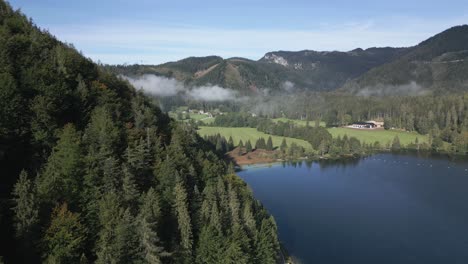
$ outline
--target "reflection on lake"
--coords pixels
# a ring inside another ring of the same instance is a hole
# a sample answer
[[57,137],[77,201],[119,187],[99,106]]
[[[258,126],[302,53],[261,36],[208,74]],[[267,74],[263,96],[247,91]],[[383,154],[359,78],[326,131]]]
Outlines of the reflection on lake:
[[442,156],[427,157],[408,155],[378,154],[367,158],[342,162],[301,162],[260,167],[256,166],[248,167],[238,173],[252,188],[257,199],[261,201],[274,216],[278,225],[281,239],[291,255],[305,263],[468,263],[468,162],[450,160]]

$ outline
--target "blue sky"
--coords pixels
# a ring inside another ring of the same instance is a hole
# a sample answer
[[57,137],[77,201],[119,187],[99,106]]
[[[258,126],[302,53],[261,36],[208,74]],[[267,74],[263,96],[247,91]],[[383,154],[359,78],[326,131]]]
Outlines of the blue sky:
[[141,0],[79,0],[75,1],[53,0],[11,0],[10,4],[15,8],[19,8],[39,26],[49,31],[63,41],[69,42],[93,60],[111,64],[134,63],[156,64],[180,59],[190,56],[219,55],[226,58],[235,56],[257,59],[261,58],[266,52],[278,50],[334,50],[347,51],[358,47],[365,48],[377,46],[411,46],[452,26],[468,23],[468,4],[464,1],[423,1],[419,0],[367,1],[362,0],[346,1],[329,0],[325,1],[273,0],[265,1],[245,0],[217,1]]

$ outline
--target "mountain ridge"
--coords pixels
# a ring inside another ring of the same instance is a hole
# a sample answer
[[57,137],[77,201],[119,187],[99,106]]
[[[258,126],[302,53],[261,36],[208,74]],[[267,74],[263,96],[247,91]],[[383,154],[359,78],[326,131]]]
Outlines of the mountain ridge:
[[152,74],[176,79],[188,85],[200,86],[207,85],[215,85],[236,90],[241,94],[246,95],[262,94],[266,90],[275,93],[284,92],[284,84],[293,85],[295,91],[335,91],[353,94],[388,95],[416,95],[424,92],[463,91],[468,90],[468,78],[463,73],[468,71],[468,25],[460,25],[448,29],[411,47],[386,47],[356,48],[349,51],[316,51],[312,50],[288,51],[281,50],[268,52],[258,60],[235,57],[225,59],[219,56],[189,57],[178,61],[165,63],[158,65],[108,65],[112,72],[135,77],[146,74]]
[[358,78],[347,82],[340,90],[352,93],[358,93],[363,90],[368,90],[378,96],[381,92],[382,87],[388,86],[391,89],[384,89],[383,94],[392,94],[395,87],[409,84],[413,82],[429,92],[460,91],[464,91],[468,90],[468,76],[464,73],[468,72],[468,25],[460,25],[448,29],[424,41],[413,47],[404,55],[390,62],[370,70]]
[[[234,89],[247,94],[256,93],[261,89],[270,89],[274,91],[279,91],[285,82],[293,82],[297,88],[307,90],[328,91],[337,89],[349,79],[358,76],[373,67],[386,62],[398,54],[404,52],[406,48],[386,48],[355,49],[348,52],[334,52],[305,50],[296,52],[286,51],[267,52],[262,58],[257,61],[239,57],[235,57],[224,59],[218,56],[190,57],[174,62],[169,62],[158,65],[123,65],[107,66],[113,71],[119,74],[134,76],[146,74],[153,74],[179,80],[192,85],[201,85],[212,84]],[[275,62],[274,58],[278,58],[279,62]]]

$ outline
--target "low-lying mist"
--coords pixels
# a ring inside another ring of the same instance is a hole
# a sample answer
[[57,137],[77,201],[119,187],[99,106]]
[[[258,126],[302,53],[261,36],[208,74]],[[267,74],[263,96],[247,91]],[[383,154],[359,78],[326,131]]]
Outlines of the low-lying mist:
[[367,97],[372,96],[380,97],[387,96],[420,96],[428,94],[430,91],[426,89],[414,81],[412,81],[407,84],[399,85],[394,85],[380,84],[370,87],[366,87],[358,91],[355,95]]
[[193,86],[189,86],[173,78],[169,78],[150,74],[146,74],[138,77],[120,76],[129,81],[136,89],[140,89],[149,94],[160,97],[174,96],[178,95],[185,98],[200,101],[213,102],[217,102],[237,100],[241,99],[237,91],[216,85]]

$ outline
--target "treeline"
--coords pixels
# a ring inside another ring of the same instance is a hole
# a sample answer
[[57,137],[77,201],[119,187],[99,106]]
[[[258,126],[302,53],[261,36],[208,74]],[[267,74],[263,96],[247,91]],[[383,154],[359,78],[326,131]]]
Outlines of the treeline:
[[429,135],[429,148],[435,151],[448,151],[466,155],[468,148],[468,94],[459,92],[455,94],[432,94],[417,96],[391,96],[373,97],[350,95],[342,93],[324,93],[302,92],[291,95],[265,97],[261,102],[253,101],[248,108],[259,116],[271,118],[280,117],[313,121],[324,121],[328,127],[349,125],[355,122],[373,120],[385,121],[385,129],[399,129],[407,131],[415,131],[423,135]]
[[[383,120],[386,129],[401,129],[407,131],[415,131],[421,134],[429,136],[429,148],[434,151],[446,151],[461,154],[466,154],[468,150],[468,98],[467,94],[444,95],[440,95],[388,97],[361,97],[357,96],[353,97],[340,96],[341,98],[329,97],[329,109],[324,114],[324,121],[330,126],[347,124],[354,121],[379,120]],[[448,145],[445,149],[444,145]]]
[[[239,144],[235,144],[231,136],[227,139],[219,134],[206,136],[205,135],[204,139],[212,144],[219,153],[223,154],[232,150],[236,147],[246,148],[247,152],[251,152],[254,148],[257,149],[261,149],[265,150],[270,151],[274,150],[273,143],[271,136],[266,140],[262,136],[256,140],[254,146],[250,140],[247,140],[245,144],[241,139],[238,143]],[[282,144],[286,144],[285,140]]]
[[212,125],[214,126],[227,127],[250,127],[254,128],[257,127],[260,122],[268,121],[267,120],[267,118],[253,116],[252,114],[243,112],[232,112],[227,114],[216,116],[216,117]]
[[204,139],[209,142],[214,146],[216,146],[217,153],[222,155],[230,151],[238,151],[233,153],[238,156],[242,156],[253,152],[257,150],[265,150],[269,152],[277,158],[288,159],[297,159],[302,158],[307,155],[311,155],[313,153],[308,153],[303,147],[298,145],[294,141],[289,145],[284,137],[281,144],[278,148],[274,148],[272,139],[270,135],[266,140],[262,137],[258,138],[253,144],[249,139],[245,143],[241,139],[238,143],[234,143],[231,136],[227,139],[219,134],[213,135],[205,136]]
[[[213,125],[217,126],[238,127],[252,127],[267,134],[285,137],[301,139],[310,143],[315,153],[307,153],[303,148],[302,155],[318,155],[322,156],[328,154],[335,157],[342,155],[361,155],[377,146],[362,144],[359,140],[354,137],[348,138],[346,135],[342,138],[339,137],[334,139],[327,129],[319,126],[314,127],[306,126],[298,126],[291,122],[275,122],[270,119],[263,117],[255,117],[246,113],[229,113],[215,118]],[[259,143],[262,149],[267,145],[264,140]],[[292,156],[297,156],[298,151],[296,150]],[[297,149],[297,145],[292,149]]]
[[18,11],[13,11],[8,4],[0,0],[0,117],[0,163],[3,174],[0,178],[2,206],[0,213],[2,232],[0,253],[6,263],[270,263],[276,263],[279,256],[279,245],[275,221],[255,199],[247,187],[226,165],[207,142],[198,137],[192,127],[173,122],[145,96],[137,92],[125,82],[110,74],[79,54],[72,46],[63,44],[46,32],[42,32]]

